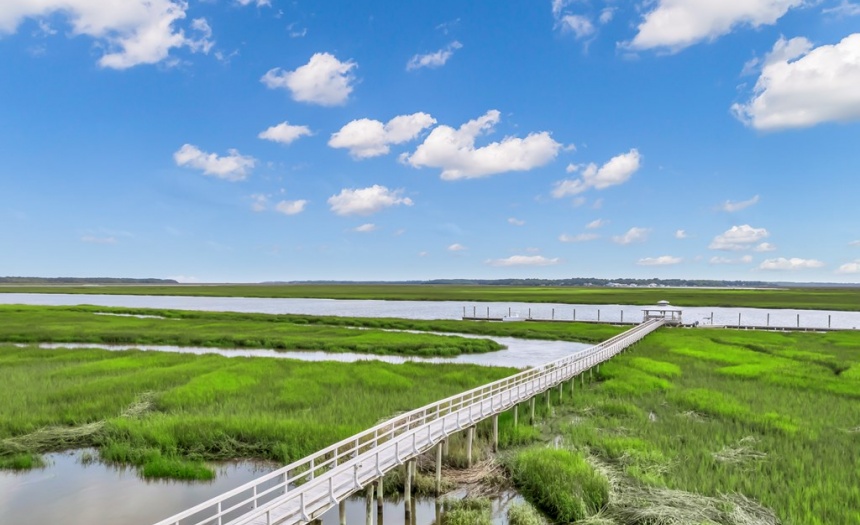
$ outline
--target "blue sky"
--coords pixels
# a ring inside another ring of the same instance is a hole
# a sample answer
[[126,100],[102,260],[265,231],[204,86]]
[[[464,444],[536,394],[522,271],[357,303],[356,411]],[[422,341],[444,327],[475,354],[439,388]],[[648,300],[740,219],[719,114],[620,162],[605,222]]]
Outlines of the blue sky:
[[860,182],[860,4],[842,0],[657,0],[637,2],[585,0],[293,2],[250,0],[5,0],[0,16],[0,275],[156,277],[202,282],[326,279],[655,277],[860,282]]

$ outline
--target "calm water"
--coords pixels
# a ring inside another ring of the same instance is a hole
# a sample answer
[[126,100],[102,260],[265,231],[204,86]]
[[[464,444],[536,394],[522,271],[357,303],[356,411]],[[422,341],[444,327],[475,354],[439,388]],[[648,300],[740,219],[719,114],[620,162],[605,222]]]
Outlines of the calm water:
[[[198,297],[49,294],[34,294],[0,293],[0,304],[63,305],[87,304],[101,306],[265,313],[280,314],[284,313],[365,317],[395,317],[413,319],[460,319],[464,314],[497,317],[510,313],[539,318],[573,319],[574,315],[580,320],[597,320],[599,314],[602,321],[620,321],[623,314],[624,321],[641,321],[643,307],[630,305],[579,305],[544,303],[502,303],[496,302],[470,303],[443,301],[392,301],[370,300],[292,299],[224,297],[220,298]],[[816,310],[689,307],[684,307],[684,322],[710,324],[711,314],[715,325],[737,325],[739,313],[743,325],[795,327],[799,314],[801,327],[828,327],[828,317],[833,328],[860,328],[860,312],[848,312]]]
[[[216,479],[210,482],[146,481],[139,477],[134,469],[119,468],[98,463],[83,464],[80,459],[84,453],[95,455],[93,450],[79,450],[72,452],[45,455],[48,467],[22,473],[0,472],[0,524],[7,525],[97,525],[104,524],[149,525],[241,485],[275,469],[274,465],[262,463],[240,462],[225,463],[218,466]],[[435,499],[420,499],[414,502],[414,525],[433,525],[436,521],[437,504]],[[383,511],[383,522],[387,525],[405,525],[403,502],[386,501]],[[347,524],[365,523],[365,498],[359,497],[347,501]],[[494,523],[501,525],[506,523],[504,516],[506,505],[519,498],[514,494],[504,494],[493,503]],[[338,511],[336,507],[323,516],[324,525],[338,525]]]
[[309,361],[330,361],[349,362],[373,360],[397,364],[408,362],[454,363],[523,368],[540,365],[588,349],[590,345],[579,343],[530,340],[502,337],[485,337],[506,346],[504,350],[483,354],[467,354],[449,358],[438,357],[430,358],[364,354],[354,353],[330,353],[318,351],[280,351],[261,349],[227,349],[200,347],[184,347],[157,345],[114,345],[59,343],[40,344],[41,348],[102,348],[110,350],[122,350],[137,349],[149,351],[163,351],[196,354],[217,354],[229,357],[262,357],[295,359]]

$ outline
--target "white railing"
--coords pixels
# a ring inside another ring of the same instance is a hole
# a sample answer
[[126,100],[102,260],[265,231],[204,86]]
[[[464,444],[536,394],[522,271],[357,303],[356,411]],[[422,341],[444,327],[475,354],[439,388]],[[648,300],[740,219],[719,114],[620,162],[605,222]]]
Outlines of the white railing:
[[506,410],[572,378],[607,360],[663,325],[663,320],[651,320],[586,350],[519,373],[400,415],[194,507],[161,521],[155,525],[237,525],[251,523],[294,523],[307,522],[394,467],[428,450],[450,435]]

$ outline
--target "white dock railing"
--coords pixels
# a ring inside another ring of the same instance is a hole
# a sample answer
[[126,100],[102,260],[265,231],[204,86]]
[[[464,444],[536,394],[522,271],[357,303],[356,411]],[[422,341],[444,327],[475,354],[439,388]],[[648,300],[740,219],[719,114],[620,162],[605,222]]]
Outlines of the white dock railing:
[[296,524],[310,521],[397,466],[432,448],[450,435],[507,410],[609,359],[663,325],[663,320],[650,320],[584,351],[511,376],[402,414],[194,507],[161,521],[155,525],[193,525]]

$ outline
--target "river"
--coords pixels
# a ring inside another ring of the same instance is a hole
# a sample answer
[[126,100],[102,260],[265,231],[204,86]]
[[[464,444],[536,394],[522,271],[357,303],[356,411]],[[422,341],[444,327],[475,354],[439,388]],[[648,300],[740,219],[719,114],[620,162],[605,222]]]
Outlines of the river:
[[[642,306],[630,305],[582,305],[578,304],[497,302],[470,303],[447,301],[397,301],[375,300],[294,299],[225,297],[159,296],[1,293],[0,304],[61,305],[87,305],[142,308],[284,314],[296,314],[356,317],[387,317],[413,319],[459,319],[464,315],[500,317],[509,313],[524,317],[587,320],[639,322],[642,318]],[[683,307],[683,318],[686,323],[695,323],[734,326],[739,324],[790,328],[798,327],[857,329],[860,325],[860,312],[817,310],[699,307]]]

